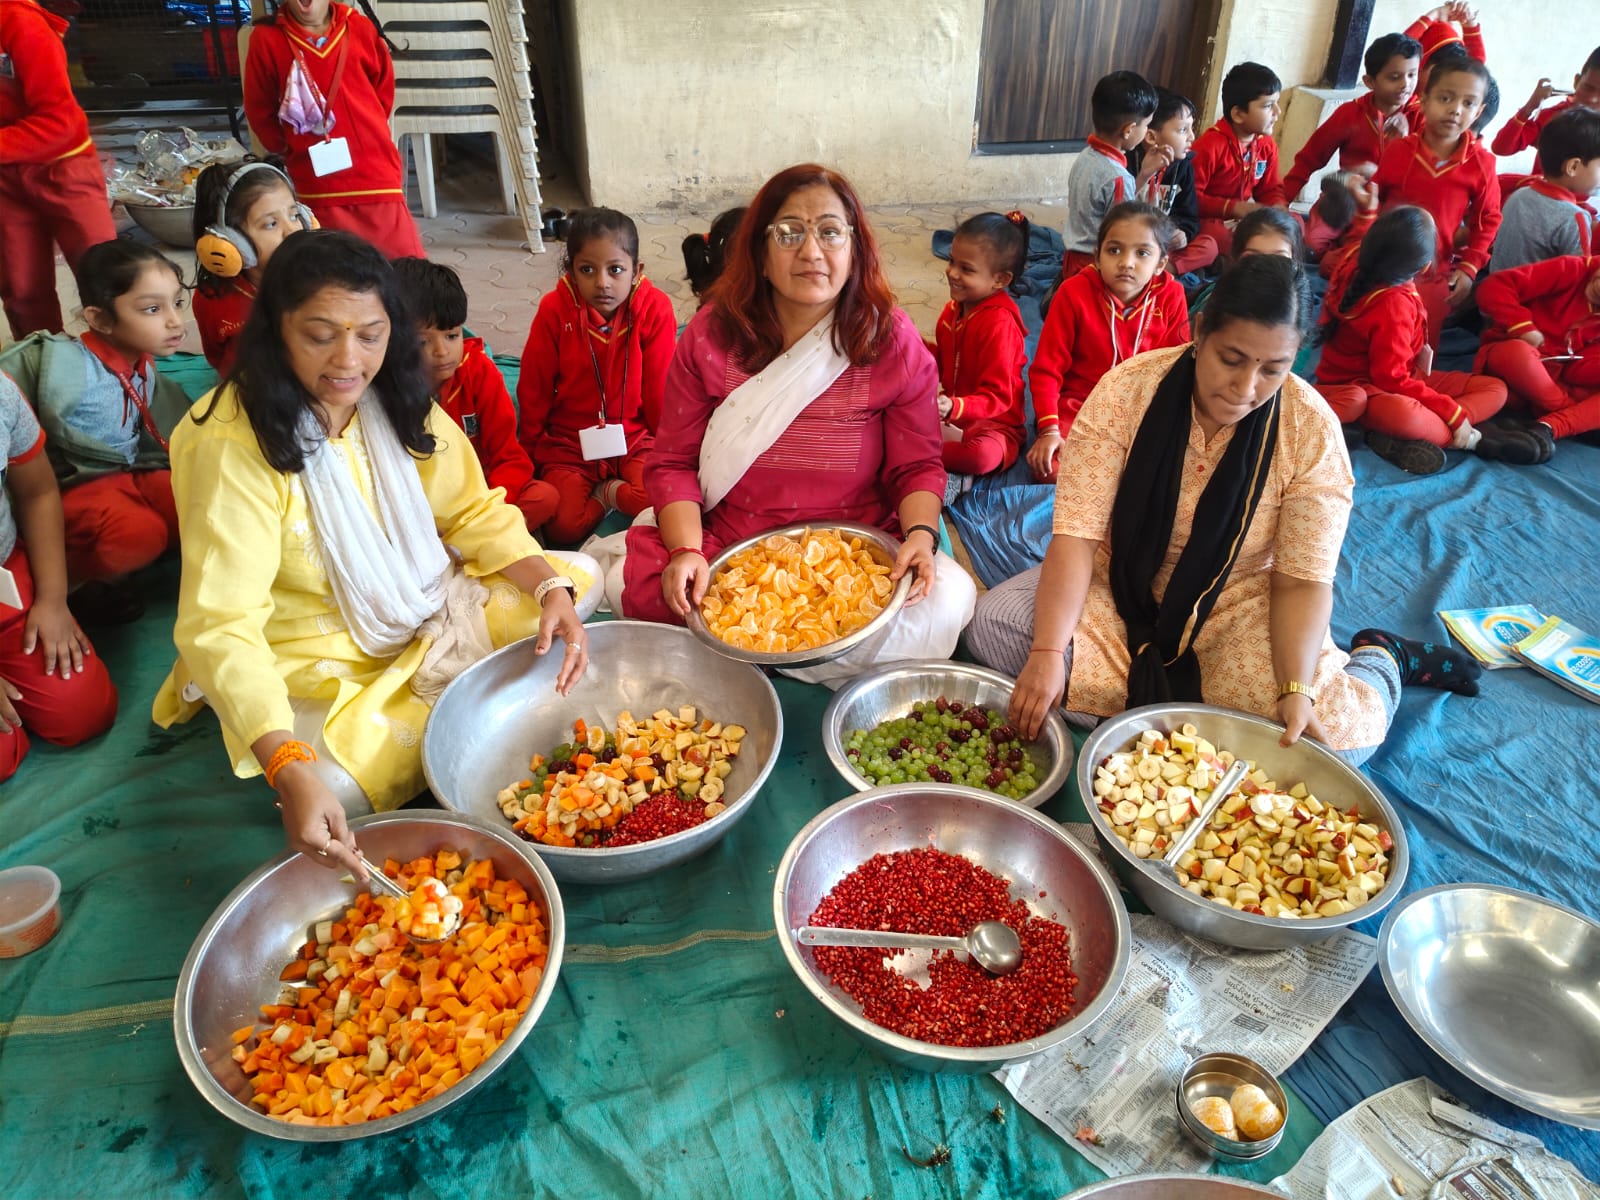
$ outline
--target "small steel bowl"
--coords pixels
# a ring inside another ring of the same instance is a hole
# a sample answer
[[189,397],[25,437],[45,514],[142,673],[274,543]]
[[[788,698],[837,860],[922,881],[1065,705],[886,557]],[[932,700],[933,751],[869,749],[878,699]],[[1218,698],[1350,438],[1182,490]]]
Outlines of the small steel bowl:
[[1074,1192],[1061,1200],[1258,1200],[1283,1200],[1282,1193],[1239,1179],[1212,1175],[1160,1174],[1122,1177],[1094,1184]]
[[710,652],[682,628],[640,621],[608,621],[588,626],[590,668],[565,698],[553,686],[562,661],[559,650],[537,657],[532,639],[514,643],[480,660],[450,683],[435,704],[423,735],[423,766],[430,789],[446,808],[469,813],[520,841],[499,809],[495,796],[511,782],[527,777],[529,758],[571,740],[575,718],[612,727],[619,712],[627,708],[640,720],[659,710],[692,705],[707,719],[743,725],[749,733],[725,783],[725,810],[694,828],[651,841],[617,848],[554,847],[524,841],[563,883],[601,883],[639,878],[664,869],[709,849],[747,814],[777,760],[783,732],[782,711],[774,688],[759,670]]
[[[738,649],[710,632],[699,607],[691,607],[686,625],[696,638],[720,654],[738,661],[765,668],[794,669],[815,666],[830,662],[858,647],[872,643],[884,633],[904,605],[913,576],[908,572],[896,585],[882,611],[860,630],[815,648],[784,653],[765,653]],[[728,546],[709,564],[710,578],[714,581],[733,556],[773,536],[801,537],[811,531],[836,531],[842,538],[861,537],[866,550],[880,563],[892,566],[901,548],[900,542],[877,527],[855,523],[818,521],[775,528]]]
[[[1287,1126],[1289,1110],[1285,1093],[1275,1078],[1259,1064],[1249,1058],[1229,1053],[1207,1053],[1195,1058],[1181,1074],[1176,1087],[1176,1105],[1180,1123],[1188,1134],[1209,1153],[1236,1160],[1247,1161],[1263,1157],[1278,1146]],[[1231,1139],[1215,1134],[1194,1116],[1191,1106],[1206,1096],[1218,1096],[1227,1101],[1236,1088],[1246,1084],[1254,1084],[1262,1089],[1282,1114],[1283,1121],[1271,1136],[1256,1141]]]
[[[1110,873],[1054,821],[1007,800],[970,789],[940,785],[909,784],[870,790],[836,803],[816,816],[794,837],[776,871],[774,913],[780,944],[792,971],[823,1007],[870,1047],[891,1060],[926,1072],[989,1073],[1085,1033],[1113,1002],[1126,974],[1131,946],[1130,920]],[[1040,1037],[1007,1045],[967,1048],[925,1042],[899,1035],[866,1019],[857,1003],[818,970],[812,948],[799,945],[795,931],[806,925],[820,902],[842,878],[875,854],[930,847],[963,857],[1011,882],[1011,897],[1025,901],[1033,913],[1068,928],[1072,970],[1077,979],[1075,1009],[1068,1019]]]
[[[1398,813],[1370,779],[1318,743],[1305,737],[1290,748],[1279,746],[1283,726],[1252,715],[1211,705],[1175,703],[1145,706],[1106,720],[1089,737],[1078,756],[1078,779],[1090,821],[1117,874],[1156,915],[1183,930],[1225,945],[1246,949],[1278,949],[1325,940],[1343,928],[1380,915],[1402,891],[1409,869],[1407,838]],[[1120,842],[1092,797],[1095,768],[1110,754],[1128,749],[1147,728],[1167,732],[1187,722],[1195,725],[1203,738],[1239,757],[1253,761],[1283,787],[1303,782],[1316,797],[1345,811],[1353,805],[1367,819],[1388,832],[1393,840],[1386,885],[1372,900],[1348,913],[1335,917],[1282,919],[1241,912],[1184,890],[1172,869],[1157,869],[1149,859],[1139,859]]]
[[510,833],[457,814],[394,812],[350,821],[362,851],[377,863],[390,856],[402,862],[448,848],[493,860],[498,877],[517,880],[545,912],[549,951],[541,982],[524,1015],[489,1058],[442,1095],[388,1117],[348,1126],[297,1125],[274,1119],[252,1105],[249,1081],[232,1057],[232,1030],[262,1021],[258,1006],[274,1002],[281,988],[279,972],[297,956],[313,923],[343,913],[358,893],[358,887],[299,853],[285,852],[258,868],[224,899],[197,935],[180,972],[174,1008],[174,1031],[181,1064],[205,1100],[226,1117],[252,1131],[280,1139],[305,1142],[339,1142],[384,1134],[432,1117],[464,1098],[513,1058],[539,1018],[557,984],[564,951],[564,907],[553,876],[525,844]]
[[1573,909],[1521,891],[1481,882],[1433,887],[1407,896],[1392,908],[1379,933],[1378,962],[1384,982],[1402,1015],[1435,1053],[1487,1090],[1534,1113],[1580,1128],[1600,1130],[1600,922]]
[[[989,668],[951,661],[896,662],[859,676],[836,692],[822,719],[822,741],[830,761],[846,782],[860,792],[875,786],[856,771],[844,744],[855,729],[871,729],[883,721],[907,715],[916,701],[932,701],[942,696],[967,704],[1007,711],[1015,681]],[[1048,713],[1039,738],[1025,746],[1027,754],[1043,772],[1038,786],[1018,803],[1035,809],[1054,796],[1070,776],[1074,755],[1073,742],[1062,718],[1053,710]]]

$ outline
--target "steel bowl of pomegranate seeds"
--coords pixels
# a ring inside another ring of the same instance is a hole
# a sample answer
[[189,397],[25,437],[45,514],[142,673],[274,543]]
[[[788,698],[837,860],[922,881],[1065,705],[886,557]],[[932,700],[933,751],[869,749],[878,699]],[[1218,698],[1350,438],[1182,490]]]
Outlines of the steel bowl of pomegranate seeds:
[[[780,944],[798,979],[826,1010],[886,1058],[921,1070],[978,1073],[1021,1061],[1088,1031],[1115,998],[1127,970],[1131,939],[1128,915],[1109,871],[1054,821],[1004,798],[953,785],[905,784],[868,790],[825,809],[795,835],[776,871],[774,913]],[[980,921],[1001,921],[1019,934],[1022,964],[1011,974],[991,976],[961,951],[802,946],[799,930],[811,925],[961,937]]]

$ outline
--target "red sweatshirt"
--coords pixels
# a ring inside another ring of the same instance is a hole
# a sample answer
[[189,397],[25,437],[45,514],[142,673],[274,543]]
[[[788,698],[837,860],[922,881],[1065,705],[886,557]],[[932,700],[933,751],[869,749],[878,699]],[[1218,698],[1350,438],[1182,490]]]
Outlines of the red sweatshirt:
[[253,284],[241,276],[227,281],[227,290],[220,295],[213,296],[197,288],[193,293],[192,306],[206,359],[218,373],[225,376],[232,370],[237,340],[253,308],[257,292]]
[[1036,426],[1041,433],[1055,427],[1065,437],[1081,405],[1102,376],[1120,361],[1154,349],[1179,345],[1191,339],[1188,309],[1182,286],[1166,272],[1159,272],[1129,306],[1120,305],[1106,287],[1098,271],[1092,264],[1063,282],[1052,301],[1030,372]]
[[[1457,428],[1467,415],[1456,402],[1428,385],[1415,364],[1427,340],[1427,312],[1412,282],[1379,288],[1362,297],[1350,312],[1339,315],[1332,337],[1324,344],[1316,375],[1319,382],[1329,384],[1361,384],[1371,389],[1408,396],[1444,420],[1451,429]],[[1329,289],[1330,312],[1339,301]]]
[[1226,117],[1200,135],[1193,146],[1193,162],[1201,218],[1232,220],[1229,210],[1235,202],[1252,199],[1266,206],[1280,206],[1286,203],[1286,193],[1279,175],[1277,145],[1269,134],[1255,135],[1247,146],[1243,144]]
[[1411,24],[1405,31],[1404,35],[1420,42],[1422,46],[1422,59],[1424,64],[1434,52],[1446,45],[1453,43],[1462,43],[1468,55],[1482,63],[1486,63],[1486,52],[1480,26],[1476,23],[1464,23],[1459,33],[1451,21],[1437,21],[1424,14]]
[[[249,125],[267,152],[284,156],[298,199],[314,208],[319,204],[349,205],[403,199],[401,163],[388,126],[396,88],[390,55],[370,20],[341,4],[331,5],[332,25],[319,48],[306,30],[285,16],[254,27],[244,72],[244,102]],[[278,122],[278,109],[298,49],[325,101],[343,48],[348,44],[348,61],[332,106],[334,122],[330,137],[347,139],[353,163],[344,170],[319,178],[311,167],[309,149],[322,135],[296,133]]]
[[941,388],[952,400],[949,422],[966,430],[984,421],[1022,428],[1025,424],[1023,369],[1026,363],[1024,321],[1015,300],[1002,289],[978,304],[965,318],[960,315],[960,305],[953,300],[944,307],[936,326],[935,351]]
[[[1391,115],[1379,111],[1370,92],[1340,105],[1314,132],[1296,156],[1283,184],[1284,193],[1291,200],[1298,196],[1312,176],[1337,154],[1339,169],[1349,170],[1363,164],[1377,164],[1388,141],[1395,140],[1384,136],[1384,125]],[[1416,128],[1409,111],[1407,117],[1410,127]]]
[[[1390,143],[1384,152],[1374,177],[1384,209],[1406,204],[1425,208],[1435,220],[1438,237],[1437,266],[1447,269],[1452,263],[1473,278],[1487,263],[1492,242],[1502,220],[1496,161],[1473,132],[1463,133],[1454,153],[1441,164],[1424,145],[1420,129]],[[1466,223],[1467,243],[1457,254],[1454,249],[1455,231]]]
[[1515,339],[1533,328],[1545,336],[1542,354],[1579,353],[1590,346],[1600,346],[1600,311],[1586,297],[1587,284],[1600,270],[1600,257],[1563,256],[1493,273],[1485,278],[1475,297],[1482,313],[1492,324],[1482,335],[1485,342]]
[[1559,103],[1542,108],[1526,121],[1522,118],[1519,110],[1514,112],[1508,122],[1495,135],[1490,147],[1493,153],[1500,156],[1514,155],[1531,146],[1536,146],[1539,136],[1547,125],[1557,116],[1572,109],[1575,105],[1574,97],[1567,97]]
[[465,431],[479,459],[490,488],[504,488],[509,502],[514,502],[535,478],[533,466],[517,437],[517,418],[502,374],[484,348],[483,339],[466,338],[461,365],[441,389],[438,400],[441,407]]
[[645,277],[609,325],[578,294],[565,273],[555,289],[544,296],[530,327],[518,382],[519,440],[537,467],[584,464],[578,430],[598,424],[602,398],[595,377],[596,363],[603,381],[607,421],[623,421],[630,456],[648,447],[659,422],[662,391],[676,341],[676,317],[670,299]]
[[44,164],[83,153],[94,153],[86,117],[72,92],[63,40],[70,22],[39,7],[33,0],[0,0],[0,164]]

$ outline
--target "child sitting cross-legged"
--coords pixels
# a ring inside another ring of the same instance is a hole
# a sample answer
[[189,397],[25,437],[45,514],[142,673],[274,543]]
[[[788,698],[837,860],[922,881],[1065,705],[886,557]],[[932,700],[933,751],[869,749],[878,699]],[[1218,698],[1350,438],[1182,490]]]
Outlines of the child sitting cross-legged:
[[502,374],[487,352],[482,339],[465,337],[464,328],[468,310],[468,297],[455,270],[420,258],[401,258],[392,264],[416,322],[423,368],[428,373],[434,399],[466,434],[481,464],[489,487],[503,489],[506,501],[521,510],[532,532],[556,504],[554,489],[536,479],[533,466],[516,435],[516,414]]
[[1554,447],[1550,435],[1480,426],[1504,406],[1507,390],[1498,379],[1458,372],[1431,371],[1433,353],[1427,342],[1426,314],[1413,281],[1431,263],[1437,237],[1429,213],[1415,206],[1399,206],[1377,217],[1363,239],[1353,269],[1335,275],[1325,304],[1323,320],[1333,330],[1324,345],[1317,373],[1318,389],[1341,422],[1365,427],[1367,445],[1387,461],[1413,474],[1432,474],[1444,468],[1446,448],[1474,450],[1482,457],[1527,464],[1547,461]]
[[1569,255],[1586,256],[1600,249],[1600,238],[1596,237],[1597,214],[1591,197],[1600,186],[1600,113],[1573,107],[1547,124],[1539,136],[1539,174],[1515,190],[1503,205],[1503,219],[1493,245],[1491,267],[1496,272],[1552,258]]
[[1560,438],[1600,431],[1600,257],[1564,256],[1490,274],[1479,289],[1478,305],[1488,323],[1475,367],[1506,382],[1514,398],[1534,408],[1538,424]]
[[1028,221],[1019,211],[1004,215],[988,211],[969,218],[955,229],[946,276],[951,298],[938,319],[934,348],[939,370],[938,409],[945,428],[943,463],[952,474],[980,475],[1006,469],[1015,461],[1025,437],[1025,409],[1022,373],[1026,360],[1024,319],[1010,291],[1025,269],[1029,236]]

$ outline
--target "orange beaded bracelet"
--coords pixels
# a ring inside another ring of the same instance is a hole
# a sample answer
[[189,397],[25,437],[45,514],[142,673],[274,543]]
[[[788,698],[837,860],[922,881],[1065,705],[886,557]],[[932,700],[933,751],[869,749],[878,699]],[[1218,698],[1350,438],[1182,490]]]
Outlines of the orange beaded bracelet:
[[276,777],[283,767],[294,761],[317,762],[317,755],[312,747],[301,741],[291,740],[283,743],[275,750],[264,769],[265,779],[269,787],[275,788]]

